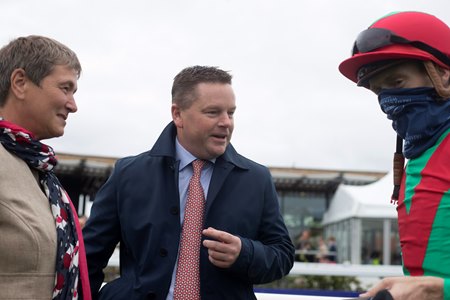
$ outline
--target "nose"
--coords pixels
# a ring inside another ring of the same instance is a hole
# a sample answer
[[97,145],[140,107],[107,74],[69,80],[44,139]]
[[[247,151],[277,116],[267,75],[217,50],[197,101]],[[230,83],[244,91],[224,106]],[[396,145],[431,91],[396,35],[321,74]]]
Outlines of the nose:
[[220,118],[219,122],[219,126],[225,127],[229,127],[233,124],[233,120],[232,116],[231,116],[227,113],[223,113]]
[[66,108],[68,109],[70,113],[75,113],[78,109],[73,95],[72,94],[69,98],[69,99],[66,104]]

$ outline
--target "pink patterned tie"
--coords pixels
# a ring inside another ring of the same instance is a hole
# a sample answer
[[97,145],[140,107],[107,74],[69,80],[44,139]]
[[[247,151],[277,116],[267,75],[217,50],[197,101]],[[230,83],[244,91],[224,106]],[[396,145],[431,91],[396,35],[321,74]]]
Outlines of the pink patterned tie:
[[200,181],[200,174],[205,162],[204,160],[196,160],[192,162],[194,172],[189,182],[189,186],[181,238],[179,256],[176,275],[176,280],[174,294],[174,300],[200,300],[200,273],[199,268],[200,260],[201,234],[203,227],[203,219],[205,199],[203,190]]

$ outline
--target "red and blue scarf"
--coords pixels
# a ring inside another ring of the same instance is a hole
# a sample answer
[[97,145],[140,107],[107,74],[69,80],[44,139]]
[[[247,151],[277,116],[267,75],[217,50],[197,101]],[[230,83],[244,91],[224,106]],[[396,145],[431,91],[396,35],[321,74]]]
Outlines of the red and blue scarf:
[[42,188],[49,200],[55,221],[57,236],[57,248],[56,269],[55,286],[53,292],[53,299],[78,299],[78,289],[80,273],[79,268],[79,251],[80,243],[77,231],[77,221],[68,195],[61,185],[58,179],[52,170],[56,166],[57,162],[53,149],[35,139],[32,133],[10,122],[0,119],[0,142],[6,150],[14,154],[27,163],[30,167],[39,171],[39,180]]

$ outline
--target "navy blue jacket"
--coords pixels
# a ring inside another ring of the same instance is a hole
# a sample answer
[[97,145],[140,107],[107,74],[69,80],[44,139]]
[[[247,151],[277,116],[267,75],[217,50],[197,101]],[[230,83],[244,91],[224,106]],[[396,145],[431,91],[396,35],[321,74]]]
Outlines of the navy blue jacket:
[[[178,164],[175,159],[175,144],[176,128],[172,122],[164,130],[152,149],[134,157],[128,157],[118,161],[111,176],[102,188],[97,193],[88,222],[83,230],[93,299],[165,299],[168,292],[179,246],[181,229],[178,184]],[[277,195],[269,170],[265,167],[245,158],[237,153],[230,144],[225,153],[216,160],[208,192],[204,228],[213,227],[240,237],[242,242],[241,252],[236,262],[228,269],[218,268],[209,262],[206,248],[202,246],[200,266],[202,299],[256,299],[253,292],[253,284],[267,283],[280,278],[289,273],[294,261],[294,248],[280,213]],[[104,278],[103,269],[106,265],[116,246],[120,242],[121,247],[120,256],[120,278],[107,284],[98,292]]]

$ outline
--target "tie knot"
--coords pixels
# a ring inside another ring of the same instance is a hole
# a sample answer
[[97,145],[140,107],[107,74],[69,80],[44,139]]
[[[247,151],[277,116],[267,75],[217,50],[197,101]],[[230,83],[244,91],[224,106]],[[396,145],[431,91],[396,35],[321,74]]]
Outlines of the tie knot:
[[197,159],[192,162],[193,169],[193,173],[196,174],[200,174],[201,171],[205,163],[205,160]]

